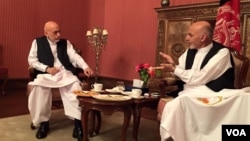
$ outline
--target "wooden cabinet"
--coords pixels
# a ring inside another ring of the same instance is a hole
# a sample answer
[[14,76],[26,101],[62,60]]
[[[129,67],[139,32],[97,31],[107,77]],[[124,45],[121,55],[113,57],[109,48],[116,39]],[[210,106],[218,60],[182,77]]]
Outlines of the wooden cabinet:
[[[159,65],[162,61],[158,53],[161,51],[170,54],[174,59],[177,63],[178,58],[185,50],[189,46],[185,41],[186,32],[188,28],[193,22],[201,20],[207,20],[214,25],[217,13],[218,6],[218,2],[212,3],[200,4],[180,6],[171,7],[163,8],[155,8],[155,10],[158,14],[158,25],[157,44],[156,65]],[[242,44],[243,48],[242,49],[241,54],[249,58],[250,60],[250,1],[243,0],[245,1],[241,1],[241,11],[240,15],[241,19],[241,32]],[[247,85],[250,86],[250,67],[248,71],[248,76]],[[166,75],[168,74],[163,74]]]

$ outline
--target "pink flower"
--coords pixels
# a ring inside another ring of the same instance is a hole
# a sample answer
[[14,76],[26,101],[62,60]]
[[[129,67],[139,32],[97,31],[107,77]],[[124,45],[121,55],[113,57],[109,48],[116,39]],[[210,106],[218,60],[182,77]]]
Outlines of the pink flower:
[[151,67],[148,63],[144,63],[143,65],[142,63],[143,68],[148,69],[150,67]]
[[154,71],[149,63],[142,63],[140,64],[135,66],[135,69],[137,73],[138,71],[141,80],[144,81],[144,86],[147,86],[148,80],[155,75],[155,71]]
[[150,66],[148,69],[148,74],[149,72],[150,76],[154,76],[155,74],[155,70]]

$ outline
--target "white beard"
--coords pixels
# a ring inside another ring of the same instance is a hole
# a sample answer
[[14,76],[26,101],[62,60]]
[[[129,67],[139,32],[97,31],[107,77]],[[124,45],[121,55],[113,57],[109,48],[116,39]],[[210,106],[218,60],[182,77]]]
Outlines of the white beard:
[[191,49],[195,49],[196,47],[195,46],[191,44],[189,48]]

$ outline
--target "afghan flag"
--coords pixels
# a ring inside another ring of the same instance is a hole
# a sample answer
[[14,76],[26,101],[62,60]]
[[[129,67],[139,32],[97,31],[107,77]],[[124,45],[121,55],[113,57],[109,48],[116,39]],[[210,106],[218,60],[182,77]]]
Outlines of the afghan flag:
[[241,50],[240,28],[240,0],[220,0],[220,6],[218,9],[215,26],[213,38],[216,41],[226,46],[226,47],[230,47],[235,49],[239,51]]

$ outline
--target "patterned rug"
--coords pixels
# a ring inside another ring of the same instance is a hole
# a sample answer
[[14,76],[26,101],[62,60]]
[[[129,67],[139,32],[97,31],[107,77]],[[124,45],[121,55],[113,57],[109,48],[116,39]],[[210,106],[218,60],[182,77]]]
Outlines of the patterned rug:
[[[21,115],[21,116],[9,117],[0,119],[0,140],[3,141],[39,141],[35,136],[37,130],[30,130],[30,115]],[[40,141],[76,141],[76,139],[72,138],[72,133],[74,126],[74,122],[66,117],[63,112],[63,110],[53,110],[50,122],[50,131],[48,135],[45,139],[39,140]],[[117,112],[110,116],[102,115],[102,126],[99,134],[93,137],[89,137],[89,141],[119,141],[121,136],[121,132],[123,119],[123,113]],[[159,141],[158,123],[156,121],[142,118],[141,121],[138,133],[138,141]],[[132,122],[133,118],[131,118],[131,123],[127,131],[127,141],[132,141]]]

